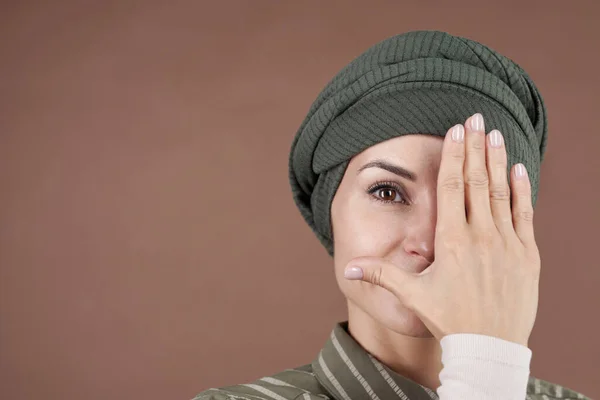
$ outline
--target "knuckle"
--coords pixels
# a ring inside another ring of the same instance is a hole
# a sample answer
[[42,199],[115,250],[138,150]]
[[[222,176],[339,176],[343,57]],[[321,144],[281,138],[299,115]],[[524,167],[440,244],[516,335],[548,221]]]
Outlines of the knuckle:
[[456,150],[458,151],[453,151],[449,153],[449,155],[450,159],[460,163],[462,164],[464,160],[465,156],[464,151],[462,150]]
[[380,266],[371,271],[370,282],[374,284],[379,286],[382,284],[383,280],[383,270]]
[[454,174],[449,176],[444,179],[441,185],[442,189],[448,192],[453,193],[462,192],[464,189],[464,182],[461,176],[457,175],[458,174]]
[[485,141],[483,136],[478,137],[480,138],[476,138],[479,140],[472,140],[468,148],[469,153],[473,153],[477,152],[478,153],[484,150],[485,150]]
[[495,157],[493,161],[493,165],[497,168],[503,173],[505,173],[506,169],[507,162],[506,153],[504,153],[504,156],[499,157]]
[[507,187],[503,185],[493,185],[490,189],[490,199],[494,201],[498,201],[507,202],[510,200],[510,193]]
[[517,219],[521,221],[530,223],[533,222],[534,214],[533,210],[531,209],[527,209],[525,210],[520,210],[516,211],[516,215]]
[[489,180],[487,172],[480,170],[476,170],[471,172],[467,175],[466,183],[471,187],[479,189],[487,188],[489,184]]

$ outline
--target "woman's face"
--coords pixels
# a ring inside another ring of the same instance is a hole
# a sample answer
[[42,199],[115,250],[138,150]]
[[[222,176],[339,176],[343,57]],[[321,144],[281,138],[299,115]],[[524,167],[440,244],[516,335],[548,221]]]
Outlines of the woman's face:
[[[363,282],[345,280],[343,273],[346,264],[352,259],[359,256],[375,256],[385,258],[403,269],[419,273],[434,261],[434,238],[437,213],[437,180],[444,138],[427,134],[417,134],[397,137],[370,147],[351,160],[332,202],[331,215],[334,240],[334,259],[336,278],[342,292],[348,300],[351,307],[355,307],[386,327],[400,334],[416,337],[432,337],[423,323],[390,292],[380,287]],[[400,175],[385,169],[386,165],[397,171]]]

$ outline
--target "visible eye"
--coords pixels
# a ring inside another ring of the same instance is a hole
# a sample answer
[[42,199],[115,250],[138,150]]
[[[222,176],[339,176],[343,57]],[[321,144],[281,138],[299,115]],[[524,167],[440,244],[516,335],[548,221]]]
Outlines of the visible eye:
[[380,201],[384,203],[398,203],[408,205],[408,202],[401,187],[397,184],[393,182],[377,182],[367,189],[367,193],[371,195],[376,201]]

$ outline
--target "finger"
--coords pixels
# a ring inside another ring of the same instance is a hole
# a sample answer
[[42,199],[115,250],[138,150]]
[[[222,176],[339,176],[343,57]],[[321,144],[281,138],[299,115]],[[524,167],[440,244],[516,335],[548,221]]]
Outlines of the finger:
[[515,165],[512,169],[513,178],[511,178],[512,188],[512,218],[515,231],[523,244],[527,247],[532,247],[535,243],[533,221],[533,209],[531,195],[531,186],[525,166],[520,163]]
[[405,306],[410,307],[414,301],[419,301],[414,297],[417,292],[418,280],[418,275],[403,270],[398,266],[382,258],[376,257],[358,257],[349,262],[345,269],[344,273],[345,279],[355,280],[359,280],[379,286],[393,293]]
[[507,155],[502,133],[498,130],[494,128],[487,136],[487,154],[489,181],[489,193],[492,216],[499,231],[506,235],[514,235],[514,229],[512,221],[512,216],[510,200],[510,191],[507,176]]
[[487,227],[493,225],[489,195],[489,181],[486,163],[485,129],[484,124],[483,117],[480,113],[476,113],[468,119],[465,125],[466,130],[465,139],[466,145],[465,168],[465,198],[467,213],[467,220],[469,224]]
[[449,130],[444,139],[442,154],[438,176],[437,187],[437,219],[436,230],[442,230],[446,228],[451,229],[466,225],[464,186],[464,178],[463,174],[465,154],[464,140],[465,132],[463,124],[457,124]]

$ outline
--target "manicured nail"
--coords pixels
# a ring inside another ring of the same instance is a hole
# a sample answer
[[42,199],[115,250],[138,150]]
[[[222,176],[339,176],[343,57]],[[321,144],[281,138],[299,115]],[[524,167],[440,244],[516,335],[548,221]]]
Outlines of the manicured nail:
[[464,139],[464,128],[462,124],[456,124],[452,129],[451,134],[452,138],[455,142],[462,143]]
[[344,272],[344,274],[345,278],[350,279],[362,279],[363,276],[363,272],[361,268],[353,266],[354,267],[347,267]]
[[492,147],[498,148],[501,147],[502,143],[502,136],[499,130],[494,129],[488,135],[489,137],[489,141]]
[[483,131],[484,129],[484,122],[482,114],[478,113],[477,113],[472,116],[471,121],[471,128],[476,131]]
[[523,178],[527,176],[527,172],[525,166],[522,164],[520,163],[516,165],[515,170],[517,178],[523,179]]

